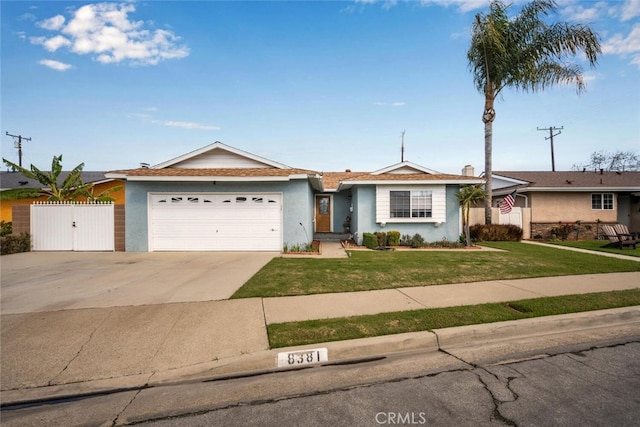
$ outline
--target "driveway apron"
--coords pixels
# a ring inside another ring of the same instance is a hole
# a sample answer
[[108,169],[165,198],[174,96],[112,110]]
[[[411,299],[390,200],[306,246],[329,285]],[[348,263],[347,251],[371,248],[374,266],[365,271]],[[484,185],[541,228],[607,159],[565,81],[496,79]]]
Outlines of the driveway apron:
[[277,253],[27,253],[2,257],[0,380],[2,391],[128,377],[143,381],[154,373],[219,361],[269,348],[261,299],[227,300],[233,293]]

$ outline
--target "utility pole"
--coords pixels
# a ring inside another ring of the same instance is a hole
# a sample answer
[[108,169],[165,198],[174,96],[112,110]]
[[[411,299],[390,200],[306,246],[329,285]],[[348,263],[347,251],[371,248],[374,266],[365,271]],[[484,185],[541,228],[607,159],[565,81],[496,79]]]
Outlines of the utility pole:
[[[553,142],[553,138],[558,135],[561,134],[562,129],[563,131],[563,126],[559,127],[549,126],[551,127],[545,128],[539,128],[538,126],[537,130],[542,131],[549,131],[549,137],[545,137],[545,140],[550,140],[551,151],[552,171],[555,171],[554,147]],[[554,134],[553,132],[557,130],[558,132]]]
[[10,134],[6,131],[6,135],[15,138],[17,138],[17,141],[15,141],[15,146],[18,150],[19,160],[19,166],[22,167],[22,141],[31,141],[31,137],[24,137],[21,135],[16,135]]
[[405,131],[407,130],[403,130],[401,134],[401,162],[404,162],[404,139]]

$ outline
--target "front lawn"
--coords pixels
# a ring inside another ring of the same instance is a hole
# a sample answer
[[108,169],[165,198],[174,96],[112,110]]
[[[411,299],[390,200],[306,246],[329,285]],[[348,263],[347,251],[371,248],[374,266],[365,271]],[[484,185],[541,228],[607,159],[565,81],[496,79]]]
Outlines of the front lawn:
[[603,247],[607,245],[608,241],[602,240],[586,240],[582,241],[557,241],[549,242],[547,243],[565,246],[579,248],[589,250],[605,252],[631,256],[640,257],[640,244],[635,250],[628,248],[623,249],[608,247]]
[[350,258],[335,259],[275,258],[262,269],[234,294],[231,298],[268,297],[371,290],[507,279],[618,272],[640,271],[640,263],[595,255],[515,242],[492,242],[483,244],[503,251],[460,250],[448,251],[429,250],[423,251],[352,251]]

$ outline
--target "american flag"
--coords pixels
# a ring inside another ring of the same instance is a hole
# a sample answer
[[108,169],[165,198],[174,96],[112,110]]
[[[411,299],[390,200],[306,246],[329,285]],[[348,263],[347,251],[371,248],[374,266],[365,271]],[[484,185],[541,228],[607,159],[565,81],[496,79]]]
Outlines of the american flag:
[[510,213],[514,205],[517,190],[514,190],[511,194],[507,195],[502,201],[499,206],[501,215],[502,214],[506,214]]

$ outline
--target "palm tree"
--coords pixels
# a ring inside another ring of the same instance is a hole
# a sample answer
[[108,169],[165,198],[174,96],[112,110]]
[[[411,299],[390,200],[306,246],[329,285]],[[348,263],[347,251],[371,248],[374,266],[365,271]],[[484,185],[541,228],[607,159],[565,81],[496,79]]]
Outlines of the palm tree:
[[59,177],[62,170],[62,155],[58,156],[54,156],[52,161],[51,170],[47,172],[42,171],[32,164],[29,169],[24,168],[8,160],[3,158],[4,163],[15,171],[22,173],[26,177],[37,181],[45,187],[40,190],[41,195],[47,195],[49,201],[60,201],[73,200],[78,196],[84,194],[92,184],[83,183],[81,175],[84,164],[83,162],[70,171],[62,183],[59,183]]
[[486,199],[487,194],[479,183],[478,185],[470,185],[461,187],[456,196],[459,201],[463,211],[463,222],[465,237],[465,246],[471,246],[470,227],[470,208],[472,204],[474,205],[481,201]]
[[467,53],[470,68],[473,74],[475,87],[486,97],[482,119],[484,123],[486,192],[485,209],[485,223],[491,224],[492,174],[492,125],[495,118],[494,101],[503,89],[508,87],[525,92],[537,92],[558,84],[575,84],[579,95],[585,90],[582,67],[568,60],[583,51],[591,67],[595,66],[598,55],[601,51],[599,36],[586,25],[578,24],[559,23],[547,24],[544,19],[557,8],[554,0],[535,0],[524,6],[519,14],[512,19],[507,16],[509,6],[500,0],[491,0],[488,13],[476,15],[472,30],[471,44]]

